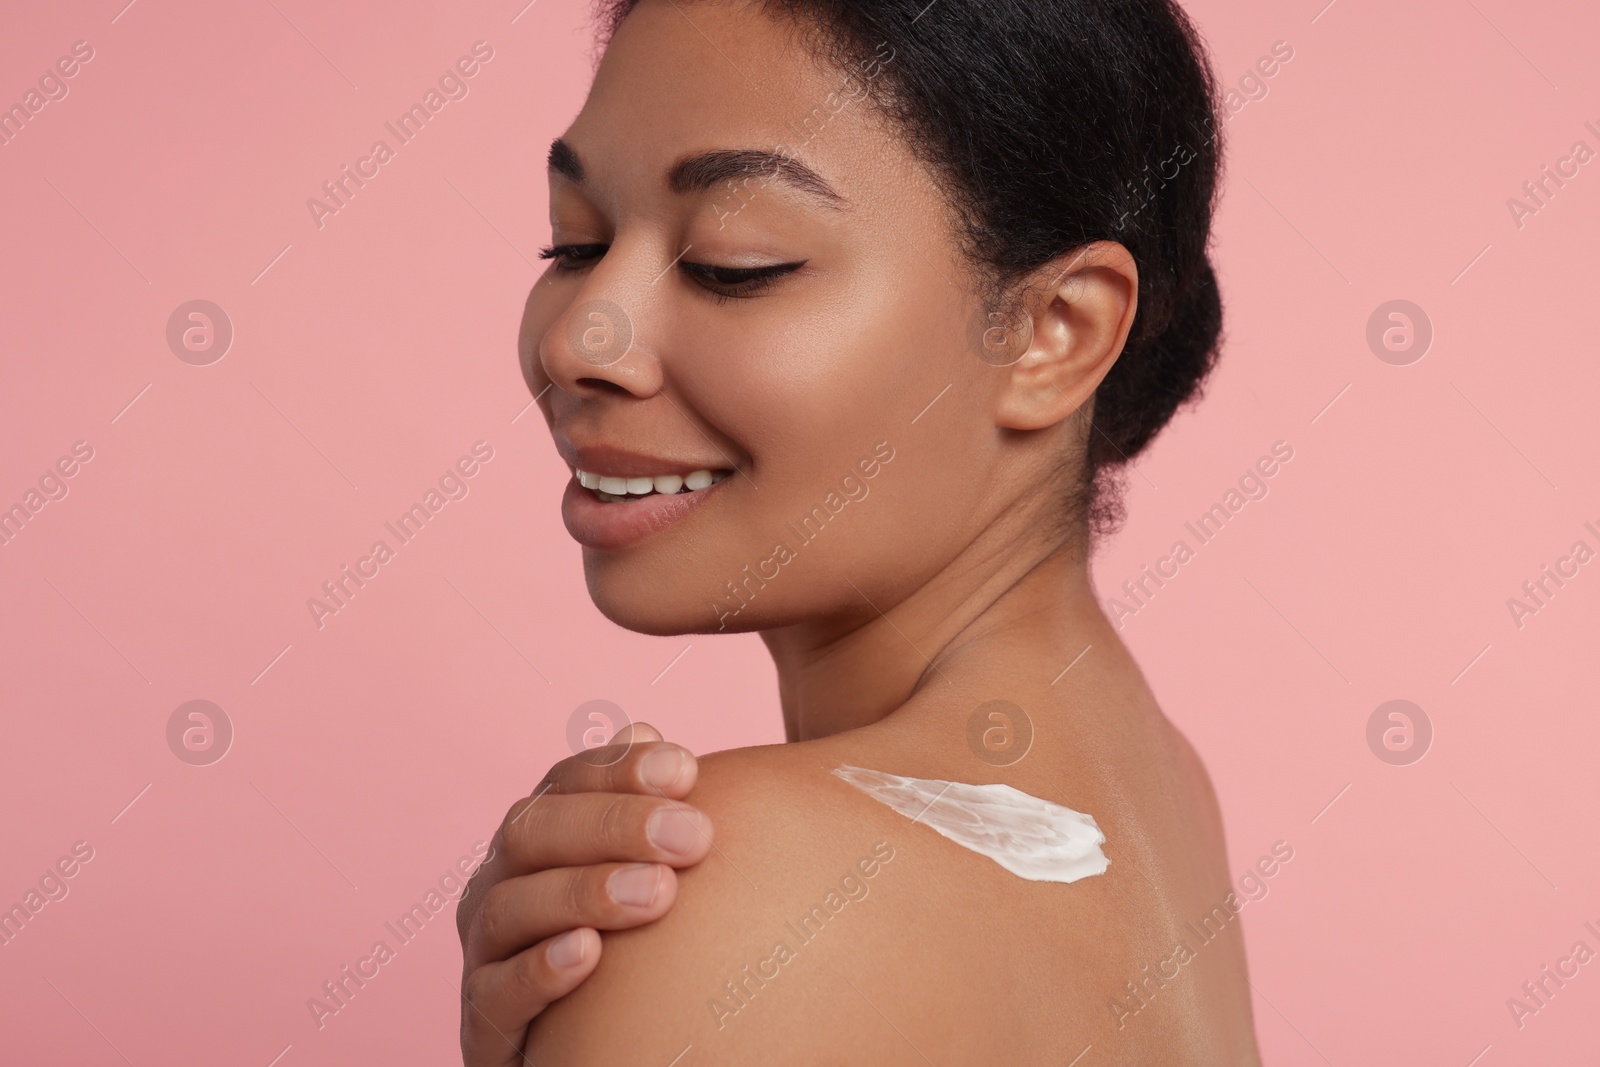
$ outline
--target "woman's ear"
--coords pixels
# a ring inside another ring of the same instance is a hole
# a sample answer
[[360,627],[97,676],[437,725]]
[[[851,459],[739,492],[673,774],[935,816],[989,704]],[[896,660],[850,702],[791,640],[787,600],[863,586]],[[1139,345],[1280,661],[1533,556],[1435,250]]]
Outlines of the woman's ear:
[[1138,275],[1132,254],[1116,242],[1094,242],[1041,268],[1022,289],[1023,295],[1013,331],[990,332],[995,339],[1010,332],[1008,350],[1020,353],[1002,363],[995,359],[995,373],[1008,376],[997,395],[995,421],[1002,428],[1033,431],[1056,425],[1086,405],[1122,351],[1137,309]]

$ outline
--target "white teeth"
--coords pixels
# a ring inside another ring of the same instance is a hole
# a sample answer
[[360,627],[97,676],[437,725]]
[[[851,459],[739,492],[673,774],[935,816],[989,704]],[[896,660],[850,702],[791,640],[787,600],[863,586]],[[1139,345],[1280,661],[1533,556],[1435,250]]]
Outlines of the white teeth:
[[575,469],[576,478],[580,485],[597,493],[601,499],[610,502],[627,499],[635,499],[652,493],[673,495],[685,490],[690,491],[702,490],[728,477],[733,472],[725,470],[715,471],[707,469],[696,470],[684,475],[668,474],[651,477],[629,477],[605,476],[592,472]]

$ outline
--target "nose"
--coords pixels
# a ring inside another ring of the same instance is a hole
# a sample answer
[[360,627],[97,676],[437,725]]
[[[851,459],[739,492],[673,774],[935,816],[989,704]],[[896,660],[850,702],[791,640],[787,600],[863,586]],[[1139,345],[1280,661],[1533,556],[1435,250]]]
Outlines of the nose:
[[639,332],[645,313],[644,298],[614,276],[597,269],[576,289],[569,304],[552,321],[538,342],[537,359],[548,381],[564,391],[585,398],[623,394],[643,399],[658,392],[663,384],[660,360]]

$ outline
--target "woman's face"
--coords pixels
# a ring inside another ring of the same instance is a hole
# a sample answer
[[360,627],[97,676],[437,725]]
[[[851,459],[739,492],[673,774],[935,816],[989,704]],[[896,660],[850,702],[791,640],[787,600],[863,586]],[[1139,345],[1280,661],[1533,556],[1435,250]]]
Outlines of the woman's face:
[[[823,617],[875,616],[953,560],[1001,510],[1029,492],[1028,472],[1000,462],[1006,444],[989,411],[1005,372],[973,349],[983,321],[962,265],[946,200],[903,141],[864,100],[892,53],[848,73],[819,64],[783,26],[742,4],[683,4],[644,0],[623,23],[604,58],[588,100],[552,154],[550,213],[556,257],[528,297],[521,337],[523,369],[565,462],[585,475],[569,484],[562,503],[565,525],[581,544],[591,596],[608,618],[649,634],[762,629]],[[693,492],[657,493],[699,470],[720,479]]]

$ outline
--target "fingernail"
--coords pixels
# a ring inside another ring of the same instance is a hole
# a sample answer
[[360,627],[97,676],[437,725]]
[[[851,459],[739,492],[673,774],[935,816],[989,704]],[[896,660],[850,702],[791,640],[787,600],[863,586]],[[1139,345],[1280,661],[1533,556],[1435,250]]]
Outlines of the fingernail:
[[641,774],[647,784],[659,789],[664,789],[674,784],[682,774],[686,761],[686,756],[683,750],[675,748],[653,751],[641,761]]
[[607,881],[607,891],[614,901],[621,904],[635,906],[646,906],[654,902],[658,894],[661,878],[661,868],[655,864],[636,864],[616,870]]
[[677,808],[663,808],[652,815],[647,826],[647,833],[651,842],[666,851],[680,855],[690,852],[701,838],[698,814],[691,809]]
[[581,962],[583,955],[583,941],[581,931],[573,930],[562,935],[552,942],[547,952],[547,958],[553,967],[564,970],[575,966]]

